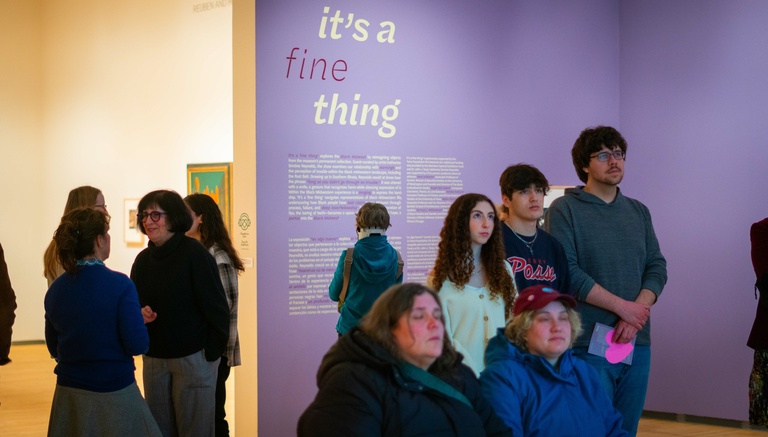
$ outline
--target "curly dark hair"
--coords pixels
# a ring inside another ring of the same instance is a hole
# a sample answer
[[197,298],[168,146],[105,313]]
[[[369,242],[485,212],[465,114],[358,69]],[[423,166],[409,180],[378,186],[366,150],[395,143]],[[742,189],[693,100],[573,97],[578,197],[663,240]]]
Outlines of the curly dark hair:
[[617,146],[622,152],[626,153],[627,149],[627,142],[623,137],[615,128],[608,126],[598,126],[583,130],[575,142],[571,152],[573,164],[579,178],[583,183],[587,183],[588,179],[588,174],[582,169],[589,167],[590,155],[601,150],[604,146],[613,151]]
[[[438,293],[445,279],[449,279],[460,288],[467,284],[475,267],[473,258],[469,225],[470,216],[473,209],[479,202],[486,202],[495,210],[494,204],[485,194],[469,193],[458,197],[450,207],[440,234],[440,241],[438,247],[438,253],[432,273],[432,281],[431,285]],[[513,281],[506,268],[505,252],[502,238],[499,218],[494,214],[494,224],[492,232],[488,240],[482,247],[480,257],[485,270],[491,299],[503,298],[507,315],[511,315],[516,291]]]

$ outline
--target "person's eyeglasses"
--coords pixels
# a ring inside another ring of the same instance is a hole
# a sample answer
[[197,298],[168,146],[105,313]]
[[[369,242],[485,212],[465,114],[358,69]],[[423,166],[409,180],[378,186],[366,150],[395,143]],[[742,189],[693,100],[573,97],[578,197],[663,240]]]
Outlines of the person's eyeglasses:
[[106,210],[107,209],[107,205],[105,204],[100,204],[102,205],[97,204],[93,206],[95,207],[93,208],[102,208]]
[[620,150],[615,150],[611,152],[604,151],[590,156],[590,158],[597,158],[598,161],[603,162],[607,162],[611,156],[618,161],[624,160],[626,156],[626,153]]
[[158,222],[162,215],[168,215],[166,214],[168,213],[164,212],[153,211],[149,213],[144,212],[140,213],[137,214],[137,218],[140,222],[144,221],[144,219],[148,217],[154,222]]

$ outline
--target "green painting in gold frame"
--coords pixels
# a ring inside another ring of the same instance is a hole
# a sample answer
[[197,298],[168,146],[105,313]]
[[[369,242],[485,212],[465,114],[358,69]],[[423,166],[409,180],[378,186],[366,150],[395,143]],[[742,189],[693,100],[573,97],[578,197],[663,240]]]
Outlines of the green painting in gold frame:
[[228,230],[231,228],[231,197],[232,163],[214,163],[210,164],[187,164],[187,194],[198,193],[207,194],[215,201],[221,210],[224,222]]

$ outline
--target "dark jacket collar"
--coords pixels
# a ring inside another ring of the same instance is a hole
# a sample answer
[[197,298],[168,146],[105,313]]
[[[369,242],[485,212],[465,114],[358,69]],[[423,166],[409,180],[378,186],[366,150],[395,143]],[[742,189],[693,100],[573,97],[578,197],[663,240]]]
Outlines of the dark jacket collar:
[[151,256],[156,259],[161,259],[165,258],[171,254],[174,253],[181,243],[186,237],[184,233],[176,232],[162,245],[160,246],[155,245],[152,241],[149,242],[148,247],[150,251]]

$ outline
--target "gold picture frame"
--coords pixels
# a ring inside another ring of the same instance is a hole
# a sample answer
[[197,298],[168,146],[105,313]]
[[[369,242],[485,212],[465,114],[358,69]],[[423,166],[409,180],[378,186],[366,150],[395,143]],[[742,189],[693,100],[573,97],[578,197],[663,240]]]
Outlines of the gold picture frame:
[[232,175],[232,163],[213,163],[209,164],[187,164],[187,194],[200,193],[209,195],[217,204],[222,213],[223,220],[229,231],[231,228],[231,197]]

